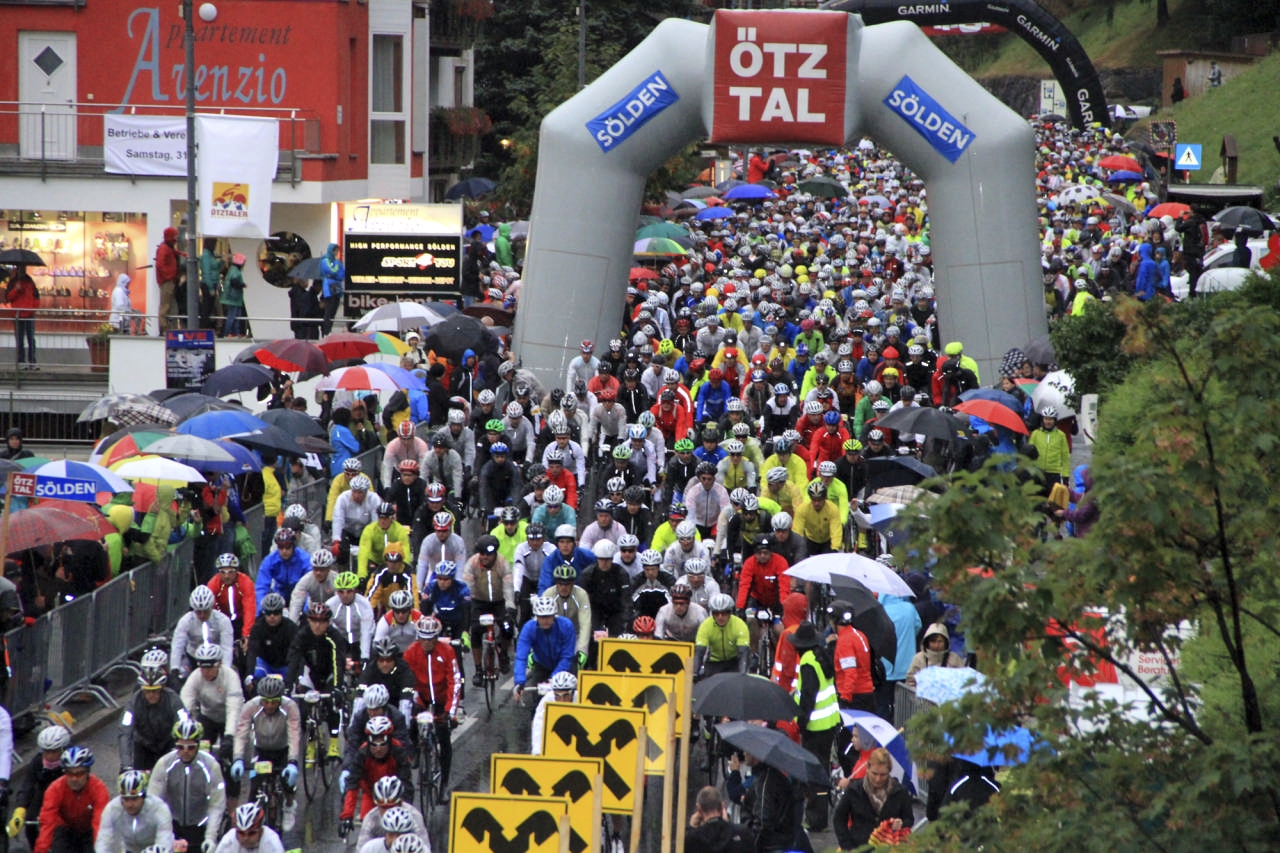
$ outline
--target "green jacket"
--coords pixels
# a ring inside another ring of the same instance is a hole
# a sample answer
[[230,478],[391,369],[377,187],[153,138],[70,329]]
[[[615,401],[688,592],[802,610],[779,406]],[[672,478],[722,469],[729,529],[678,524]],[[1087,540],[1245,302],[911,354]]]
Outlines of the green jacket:
[[223,272],[223,260],[206,248],[199,257],[199,262],[201,281],[208,293],[218,294]]
[[221,292],[220,303],[225,306],[233,306],[244,307],[244,291],[245,283],[241,269],[232,265],[227,272],[225,281]]

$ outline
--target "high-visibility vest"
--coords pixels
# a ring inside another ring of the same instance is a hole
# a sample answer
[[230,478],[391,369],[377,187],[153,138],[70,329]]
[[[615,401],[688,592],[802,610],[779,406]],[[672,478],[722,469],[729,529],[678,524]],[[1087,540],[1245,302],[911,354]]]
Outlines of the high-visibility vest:
[[799,661],[795,695],[797,705],[800,701],[800,686],[802,682],[802,671],[806,666],[812,668],[817,679],[819,687],[812,710],[807,721],[801,721],[804,729],[811,731],[824,731],[840,725],[840,715],[834,678],[826,677],[812,649],[808,649],[801,657]]

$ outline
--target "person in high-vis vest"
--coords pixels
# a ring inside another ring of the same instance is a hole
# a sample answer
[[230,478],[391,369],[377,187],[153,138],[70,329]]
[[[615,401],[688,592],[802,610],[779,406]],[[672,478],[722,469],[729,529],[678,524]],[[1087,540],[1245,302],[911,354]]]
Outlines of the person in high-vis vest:
[[[799,656],[794,694],[797,705],[797,720],[800,730],[802,745],[813,754],[824,767],[830,766],[831,750],[840,721],[840,717],[835,682],[835,671],[830,652],[822,641],[815,624],[805,621],[788,637]],[[811,832],[825,831],[828,819],[828,787],[824,785],[810,785],[806,794],[806,826]]]

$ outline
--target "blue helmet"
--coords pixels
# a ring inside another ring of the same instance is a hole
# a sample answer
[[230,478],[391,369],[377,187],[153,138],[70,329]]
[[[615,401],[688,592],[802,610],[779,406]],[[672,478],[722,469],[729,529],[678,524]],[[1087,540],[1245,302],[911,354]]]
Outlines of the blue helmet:
[[435,575],[438,577],[451,578],[455,577],[457,570],[457,566],[454,561],[444,560],[439,563],[435,569]]

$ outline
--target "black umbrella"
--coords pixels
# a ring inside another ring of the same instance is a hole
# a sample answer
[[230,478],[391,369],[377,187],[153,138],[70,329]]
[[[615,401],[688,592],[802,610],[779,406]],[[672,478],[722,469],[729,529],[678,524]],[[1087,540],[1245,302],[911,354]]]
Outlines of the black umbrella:
[[498,348],[498,340],[478,319],[462,314],[454,314],[431,327],[423,343],[424,348],[446,356],[452,360],[459,361],[465,350],[471,349],[478,355],[491,352],[496,353]]
[[749,182],[738,179],[730,179],[720,183],[715,186],[716,191],[720,193],[724,193],[736,187],[745,185]]
[[10,248],[0,251],[0,265],[22,265],[38,267],[42,267],[46,265],[42,258],[34,252],[26,249]]
[[1046,337],[1032,342],[1027,348],[1025,353],[1029,361],[1036,364],[1048,364],[1056,362],[1055,352],[1051,341]]
[[891,661],[896,659],[898,645],[895,625],[873,593],[853,579],[833,575],[831,585],[836,594],[837,600],[845,602],[853,609],[852,625],[866,635],[872,648],[877,655]]
[[969,428],[968,422],[935,408],[922,406],[912,406],[898,409],[876,420],[875,426],[912,434],[922,434],[932,438],[953,439],[962,436]]
[[784,773],[797,783],[826,784],[830,782],[829,769],[808,750],[793,741],[783,732],[740,721],[718,724],[717,730],[724,741],[756,757],[759,761]]
[[302,450],[308,453],[326,454],[334,451],[333,447],[325,438],[309,435],[297,437],[296,442]]
[[720,717],[726,717],[737,720],[794,720],[797,706],[793,698],[779,685],[762,676],[734,673],[722,673],[700,682],[694,689],[692,699],[693,714]]
[[495,182],[489,179],[481,177],[475,177],[460,182],[449,188],[445,194],[445,199],[455,201],[464,198],[478,198],[492,191],[496,188]]
[[1225,229],[1245,229],[1261,233],[1275,229],[1275,223],[1263,212],[1251,207],[1243,206],[1234,206],[1226,208],[1214,215],[1213,219]]
[[162,404],[167,400],[177,396],[193,393],[190,388],[163,388],[150,391],[146,394],[157,402]]
[[230,440],[268,454],[303,457],[308,452],[299,445],[296,439],[277,426],[270,426],[266,429],[239,435],[226,436]]
[[313,257],[302,260],[291,269],[288,274],[289,278],[301,280],[317,280],[322,278],[321,264],[322,258],[317,258]]
[[272,373],[270,369],[259,364],[235,363],[214,371],[201,387],[201,394],[217,398],[233,393],[255,389],[270,383],[272,378]]
[[270,409],[258,415],[260,419],[281,429],[288,434],[296,438],[307,436],[314,436],[322,439],[326,437],[326,432],[316,421],[304,413],[290,409]]
[[192,392],[167,399],[163,404],[164,408],[174,412],[178,417],[179,421],[184,421],[201,414],[212,411],[239,410],[244,408],[202,393]]
[[878,489],[892,486],[915,485],[925,479],[936,476],[936,470],[911,456],[892,456],[866,459],[868,493]]

